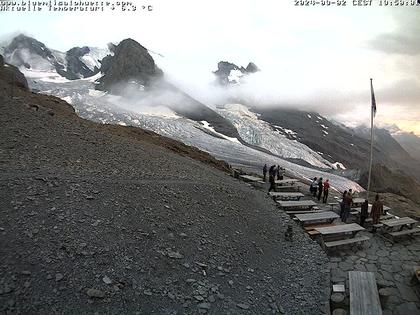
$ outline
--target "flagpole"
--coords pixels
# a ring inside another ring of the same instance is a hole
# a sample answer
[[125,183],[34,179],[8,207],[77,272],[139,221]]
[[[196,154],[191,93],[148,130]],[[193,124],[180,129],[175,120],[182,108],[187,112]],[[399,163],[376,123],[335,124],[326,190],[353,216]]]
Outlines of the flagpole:
[[[370,154],[369,173],[368,178],[367,195],[366,197],[368,200],[369,196],[371,181],[372,166],[373,158],[373,139],[374,117],[374,108],[372,103],[371,110],[371,135],[370,142],[371,146],[370,147]],[[371,94],[373,97],[373,80],[371,77],[370,81],[371,85]]]

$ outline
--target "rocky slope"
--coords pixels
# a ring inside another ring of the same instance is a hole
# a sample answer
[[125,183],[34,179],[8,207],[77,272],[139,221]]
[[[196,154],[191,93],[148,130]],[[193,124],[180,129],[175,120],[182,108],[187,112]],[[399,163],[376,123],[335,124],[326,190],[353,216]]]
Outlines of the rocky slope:
[[396,134],[393,134],[393,136],[404,149],[414,158],[418,161],[420,161],[420,138],[414,134],[412,133],[408,133],[400,132]]
[[[201,313],[222,314],[324,314],[329,288],[328,262],[320,247],[299,230],[295,230],[293,241],[286,241],[283,235],[290,220],[263,193],[252,189],[213,167],[174,153],[159,145],[166,142],[165,138],[133,128],[100,125],[78,118],[70,105],[54,97],[35,94],[18,88],[12,97],[8,89],[0,88],[0,102],[2,134],[0,138],[0,217],[0,310],[6,314],[19,313],[34,314],[53,313],[197,314]],[[0,86],[10,84],[0,76]],[[178,143],[179,147],[188,152],[188,147]]]

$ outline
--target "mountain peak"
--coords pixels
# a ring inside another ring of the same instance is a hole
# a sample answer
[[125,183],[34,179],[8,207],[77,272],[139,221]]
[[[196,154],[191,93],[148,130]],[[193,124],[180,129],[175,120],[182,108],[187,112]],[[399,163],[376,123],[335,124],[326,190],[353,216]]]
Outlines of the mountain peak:
[[240,79],[244,76],[259,71],[259,68],[251,61],[246,68],[237,66],[236,64],[225,61],[220,61],[218,64],[218,69],[213,72],[217,77],[219,84],[224,85],[236,84],[240,83]]
[[114,56],[110,55],[103,59],[102,64],[101,71],[104,75],[99,81],[97,89],[101,90],[112,91],[118,90],[120,85],[128,84],[134,84],[140,87],[149,86],[155,80],[163,76],[163,72],[156,65],[148,50],[136,41],[130,38],[122,40],[113,50]]

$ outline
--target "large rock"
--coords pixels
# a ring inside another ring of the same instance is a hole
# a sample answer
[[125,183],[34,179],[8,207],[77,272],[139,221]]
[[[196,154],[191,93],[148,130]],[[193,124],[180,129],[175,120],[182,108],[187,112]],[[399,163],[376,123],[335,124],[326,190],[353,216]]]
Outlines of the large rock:
[[144,87],[149,87],[153,82],[162,77],[163,73],[156,65],[153,59],[148,52],[147,49],[132,39],[126,39],[114,48],[114,55],[105,57],[102,62],[101,71],[105,75],[98,81],[97,89],[117,93],[121,91],[124,86],[128,84],[132,85],[136,85]]
[[0,55],[0,88],[2,93],[13,94],[16,87],[21,89],[28,90],[28,84],[26,79],[24,75],[20,72],[18,68],[15,67],[4,62],[3,56]]

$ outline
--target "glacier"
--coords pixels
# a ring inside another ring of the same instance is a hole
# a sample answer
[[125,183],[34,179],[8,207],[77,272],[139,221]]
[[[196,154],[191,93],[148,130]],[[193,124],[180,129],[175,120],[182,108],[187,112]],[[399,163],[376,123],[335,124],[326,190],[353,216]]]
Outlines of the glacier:
[[[245,106],[238,104],[229,104],[215,110],[221,115],[230,121],[235,125],[244,141],[250,144],[257,145],[275,154],[270,154],[241,143],[224,135],[213,133],[214,129],[206,121],[198,122],[177,115],[163,104],[156,103],[148,109],[143,107],[137,108],[134,100],[94,90],[94,79],[67,80],[57,77],[54,73],[26,71],[29,86],[35,90],[61,98],[71,103],[80,117],[93,121],[101,123],[126,125],[138,127],[152,131],[198,148],[209,153],[218,159],[226,161],[234,167],[240,168],[257,173],[261,172],[262,166],[266,163],[270,165],[279,165],[285,168],[288,175],[307,181],[314,177],[328,178],[335,189],[341,191],[351,188],[355,191],[363,191],[362,187],[350,180],[321,170],[319,168],[332,168],[331,163],[324,159],[321,155],[295,140],[291,140],[269,126],[266,122],[259,120],[257,115],[249,111]],[[319,169],[314,169],[292,163],[280,157],[302,158]]]

